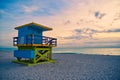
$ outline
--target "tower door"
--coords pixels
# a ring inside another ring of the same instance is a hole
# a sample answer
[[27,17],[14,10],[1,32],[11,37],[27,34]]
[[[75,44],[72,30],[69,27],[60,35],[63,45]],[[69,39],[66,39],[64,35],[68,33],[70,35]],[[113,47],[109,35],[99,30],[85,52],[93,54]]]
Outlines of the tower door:
[[24,37],[23,35],[20,39],[20,44],[24,44]]

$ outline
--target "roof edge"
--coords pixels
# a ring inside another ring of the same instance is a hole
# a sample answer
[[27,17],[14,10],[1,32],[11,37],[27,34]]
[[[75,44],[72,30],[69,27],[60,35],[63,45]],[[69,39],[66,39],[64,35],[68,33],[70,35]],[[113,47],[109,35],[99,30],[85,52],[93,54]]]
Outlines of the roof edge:
[[43,25],[33,22],[19,26],[18,26],[13,29],[19,30],[18,29],[23,27],[26,26],[33,24],[39,27],[49,30],[53,30],[53,29]]

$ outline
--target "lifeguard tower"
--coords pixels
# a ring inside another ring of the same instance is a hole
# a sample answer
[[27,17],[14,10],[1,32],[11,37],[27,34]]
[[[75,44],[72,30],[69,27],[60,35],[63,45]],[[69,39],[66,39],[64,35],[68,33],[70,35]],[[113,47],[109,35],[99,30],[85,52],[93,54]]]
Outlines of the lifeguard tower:
[[43,36],[43,32],[45,31],[49,31],[53,29],[46,26],[32,22],[33,23],[29,23],[21,26],[15,27],[16,30],[18,30],[18,37],[13,37],[13,45],[18,47],[18,50],[15,50],[14,53],[14,57],[18,58],[17,59],[17,60],[12,61],[15,62],[28,65],[37,64],[39,63],[54,62],[54,60],[52,60],[52,47],[58,46],[57,45],[57,40],[58,39],[54,38]]

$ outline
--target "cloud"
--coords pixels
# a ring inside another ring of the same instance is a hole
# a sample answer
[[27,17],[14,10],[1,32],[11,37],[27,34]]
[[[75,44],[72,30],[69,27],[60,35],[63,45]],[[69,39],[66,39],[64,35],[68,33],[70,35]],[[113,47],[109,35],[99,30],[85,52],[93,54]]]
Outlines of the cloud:
[[35,11],[39,10],[39,7],[35,6],[25,6],[25,5],[22,7],[25,13],[31,13]]
[[114,17],[113,22],[119,20],[120,20],[120,12],[117,12]]
[[89,39],[93,39],[92,35],[96,33],[96,32],[100,32],[99,31],[92,29],[88,28],[84,28],[82,29],[76,29],[72,32],[74,33],[72,36],[64,37],[64,39],[73,39],[78,40],[86,38]]
[[72,39],[79,40],[83,37],[72,35],[74,36],[64,37],[64,39]]
[[77,29],[73,30],[73,35],[71,36],[64,37],[64,39],[72,39],[76,40],[85,39],[96,39],[92,36],[98,33],[103,33],[116,32],[120,32],[120,29],[108,30],[97,30],[88,28],[84,28],[82,29]]
[[78,33],[81,33],[83,31],[80,29],[75,29],[74,31]]
[[98,11],[97,10],[94,14],[95,17],[99,19],[102,19],[106,14],[105,13],[101,13]]
[[[15,16],[6,11],[2,9],[0,9],[0,16],[3,20],[3,18],[9,19],[7,18],[13,18]],[[1,19],[0,18],[0,20],[1,20]]]
[[0,14],[2,14],[7,13],[5,11],[0,9]]
[[120,29],[114,29],[112,30],[108,30],[105,32],[120,32]]
[[85,28],[81,29],[76,29],[73,31],[77,34],[75,35],[80,34],[81,36],[78,35],[79,37],[84,38],[93,39],[93,34],[102,32],[104,31],[101,31],[93,29],[88,28]]
[[114,41],[98,41],[94,42],[92,41],[84,42],[88,44],[92,44],[97,43],[95,44],[100,43],[104,43],[102,44],[109,43],[107,44],[113,43],[118,44],[119,43],[120,45],[120,41],[116,40]]
[[0,32],[0,38],[1,36],[0,40],[1,44],[0,42],[0,46],[7,47],[13,47],[13,37],[16,37],[17,35],[17,31],[11,32],[13,31],[8,31],[10,32]]
[[64,24],[66,25],[71,23],[70,19],[69,21],[68,19]]

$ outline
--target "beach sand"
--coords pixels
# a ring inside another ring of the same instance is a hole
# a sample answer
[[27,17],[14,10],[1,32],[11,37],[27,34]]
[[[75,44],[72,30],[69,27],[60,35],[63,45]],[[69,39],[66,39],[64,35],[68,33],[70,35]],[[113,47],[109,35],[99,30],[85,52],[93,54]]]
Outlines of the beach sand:
[[120,80],[120,56],[114,56],[96,55],[78,54],[53,54],[53,59],[57,60],[57,62],[53,63],[45,64],[41,64],[33,66],[28,66],[30,67],[23,65],[10,62],[15,59],[13,56],[13,52],[8,52],[10,51],[4,52],[6,51],[1,51],[0,54],[0,80]]

